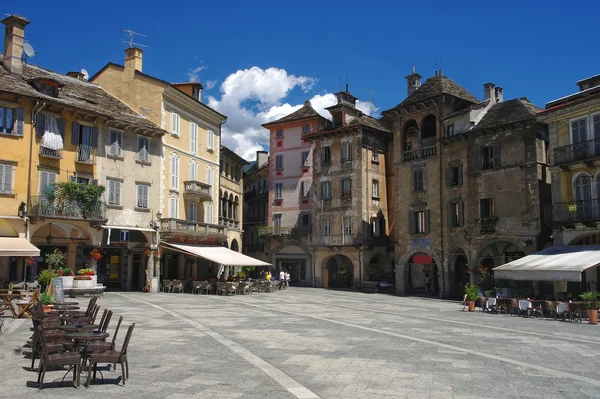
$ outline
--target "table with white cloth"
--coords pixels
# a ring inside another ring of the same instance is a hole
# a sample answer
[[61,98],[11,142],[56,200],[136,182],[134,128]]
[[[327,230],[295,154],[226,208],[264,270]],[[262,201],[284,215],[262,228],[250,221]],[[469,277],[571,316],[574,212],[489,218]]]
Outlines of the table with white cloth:
[[519,308],[520,312],[525,312],[528,317],[530,315],[530,311],[532,308],[532,304],[530,301],[526,300],[519,300]]

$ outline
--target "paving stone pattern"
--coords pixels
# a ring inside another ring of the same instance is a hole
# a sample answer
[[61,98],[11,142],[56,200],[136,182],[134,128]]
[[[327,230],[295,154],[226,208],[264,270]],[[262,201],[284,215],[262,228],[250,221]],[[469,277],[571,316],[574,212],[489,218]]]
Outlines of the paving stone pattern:
[[[28,398],[32,395],[71,398],[212,398],[466,398],[600,398],[600,326],[503,315],[463,312],[461,305],[448,301],[304,288],[292,288],[282,291],[231,297],[182,294],[108,293],[97,303],[114,311],[111,334],[119,315],[124,316],[124,324],[136,323],[129,353],[131,375],[125,386],[117,385],[120,369],[103,372],[105,383],[75,390],[68,382],[58,387],[64,371],[47,372],[45,389],[38,395],[35,372],[29,371],[28,348],[18,354],[15,349],[24,344],[31,333],[29,320],[7,321],[0,342],[1,398]],[[117,344],[125,337],[123,329]]]

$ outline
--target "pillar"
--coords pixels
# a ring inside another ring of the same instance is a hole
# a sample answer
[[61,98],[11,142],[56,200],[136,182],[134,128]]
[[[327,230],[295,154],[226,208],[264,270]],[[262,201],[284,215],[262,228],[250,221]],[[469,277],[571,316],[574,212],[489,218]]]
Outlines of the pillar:
[[155,277],[154,272],[155,267],[154,262],[154,255],[152,252],[147,258],[147,266],[146,268],[148,276],[146,277],[149,279]]
[[184,275],[185,267],[185,259],[183,254],[178,254],[177,257],[177,262],[178,268],[177,279],[185,279],[185,273]]

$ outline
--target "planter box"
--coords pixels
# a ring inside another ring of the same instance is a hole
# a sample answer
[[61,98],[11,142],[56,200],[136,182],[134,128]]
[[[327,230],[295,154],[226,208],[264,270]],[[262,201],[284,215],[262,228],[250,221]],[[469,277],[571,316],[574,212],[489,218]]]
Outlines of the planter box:
[[74,280],[73,288],[80,288],[91,289],[95,287],[95,281],[93,280]]
[[61,276],[61,279],[63,283],[63,288],[73,288],[74,281],[74,277],[72,276]]

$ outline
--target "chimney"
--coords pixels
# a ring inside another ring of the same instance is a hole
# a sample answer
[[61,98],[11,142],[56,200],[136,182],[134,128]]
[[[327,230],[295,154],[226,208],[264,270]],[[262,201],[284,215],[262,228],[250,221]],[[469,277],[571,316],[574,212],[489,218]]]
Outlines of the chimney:
[[495,92],[494,87],[495,89],[495,84],[491,83],[485,83],[484,86],[484,101],[491,101],[495,99]]
[[132,47],[125,50],[125,66],[124,66],[126,74],[130,74],[132,79],[135,72],[136,71],[142,72],[142,58],[143,50],[136,47]]
[[18,76],[22,76],[22,60],[24,40],[24,32],[25,26],[30,22],[26,19],[16,15],[11,15],[1,21],[5,26],[4,51],[4,58],[3,65],[6,70],[13,75]]
[[495,90],[495,94],[496,102],[498,103],[503,102],[503,88],[499,87],[496,87]]
[[83,73],[76,71],[69,71],[71,72],[67,72],[66,75],[77,79],[80,80],[84,80],[84,76]]
[[257,168],[259,168],[266,164],[268,161],[268,152],[266,151],[257,151],[256,154],[256,162]]

